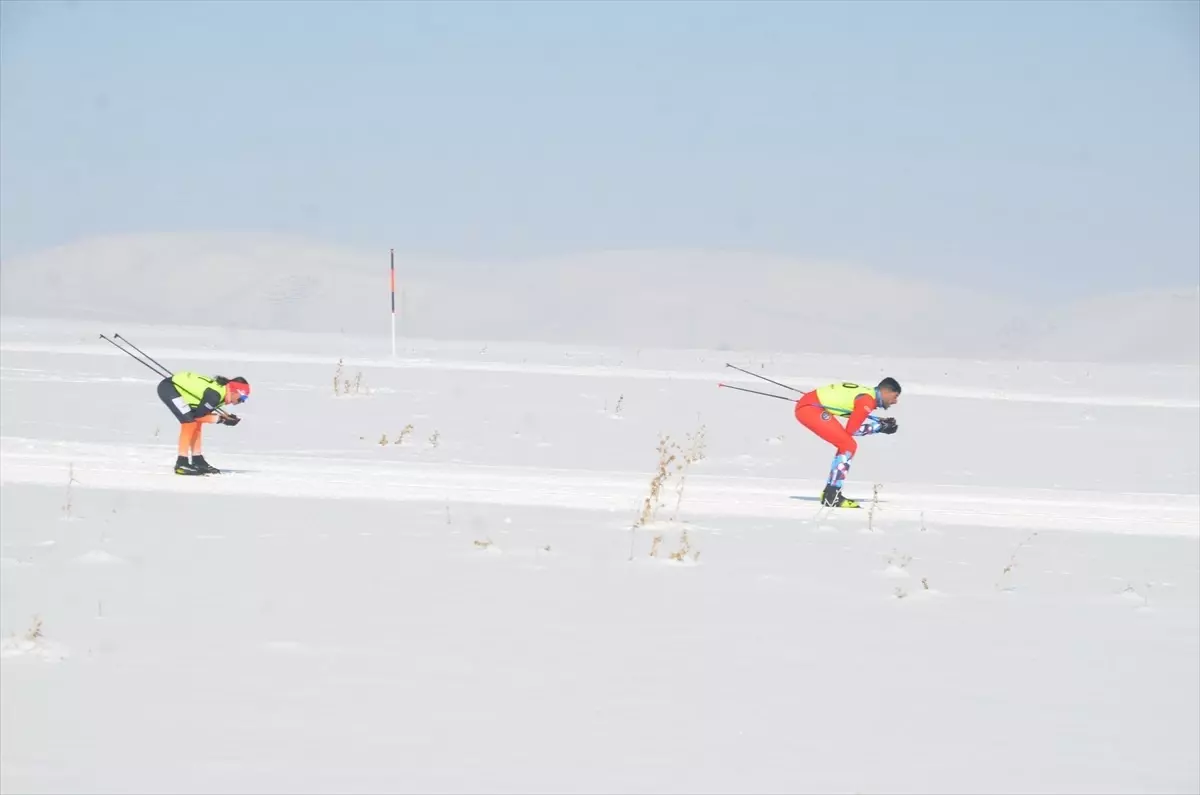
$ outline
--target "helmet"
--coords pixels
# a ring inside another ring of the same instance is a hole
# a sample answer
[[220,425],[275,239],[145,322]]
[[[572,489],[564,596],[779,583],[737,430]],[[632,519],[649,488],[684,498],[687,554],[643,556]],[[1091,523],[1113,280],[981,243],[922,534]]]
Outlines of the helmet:
[[229,380],[226,386],[227,394],[229,402],[234,403],[242,403],[246,401],[250,394],[250,386],[244,377],[236,377]]

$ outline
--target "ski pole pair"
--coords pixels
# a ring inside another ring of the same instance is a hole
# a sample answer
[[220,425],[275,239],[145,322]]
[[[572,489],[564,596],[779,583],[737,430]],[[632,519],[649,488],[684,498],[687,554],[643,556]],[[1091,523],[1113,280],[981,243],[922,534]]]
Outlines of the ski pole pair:
[[[103,334],[99,335],[101,339],[105,340],[156,374],[165,378],[172,378],[172,373],[167,368],[118,333],[111,338]],[[202,396],[196,395],[191,391],[176,385],[176,387],[182,389],[197,400],[202,400]],[[228,418],[233,416],[219,408],[214,411],[221,416]],[[114,339],[120,341],[123,345],[117,343]]]
[[[803,391],[742,368],[726,363],[726,367],[736,370],[792,391],[803,394]],[[789,397],[730,385],[722,382],[717,386],[721,387],[765,396],[783,400],[794,401]]]
[[[792,391],[798,393],[803,394],[803,390],[798,389],[742,368],[726,363],[726,367],[739,371]],[[794,399],[786,396],[733,386],[722,382],[718,386],[724,388],[732,389],[736,390],[783,400],[794,401]],[[841,411],[818,404],[812,404],[828,411]],[[868,415],[877,420],[878,418]]]

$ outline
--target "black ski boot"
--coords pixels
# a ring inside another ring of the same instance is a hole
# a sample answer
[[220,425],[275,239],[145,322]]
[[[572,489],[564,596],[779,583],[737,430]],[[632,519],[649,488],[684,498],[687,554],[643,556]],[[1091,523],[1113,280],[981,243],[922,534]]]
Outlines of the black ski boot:
[[192,457],[191,466],[197,470],[200,474],[219,474],[220,470],[212,466],[204,459],[203,455],[196,455]]
[[174,469],[175,474],[179,475],[194,476],[203,474],[189,462],[186,457],[178,456]]
[[827,484],[822,495],[821,503],[824,507],[847,508],[859,508],[858,503],[842,495],[840,489],[836,486],[832,484]]

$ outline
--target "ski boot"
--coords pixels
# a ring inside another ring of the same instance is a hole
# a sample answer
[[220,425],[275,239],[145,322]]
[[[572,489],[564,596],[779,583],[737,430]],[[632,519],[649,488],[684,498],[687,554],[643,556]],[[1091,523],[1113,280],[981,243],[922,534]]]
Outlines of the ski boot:
[[859,504],[843,495],[838,487],[832,484],[827,484],[821,497],[821,504],[823,507],[846,508],[860,508]]
[[203,475],[203,473],[191,464],[186,457],[181,456],[177,458],[174,468],[174,473],[178,475],[193,476]]
[[191,466],[197,470],[200,474],[220,474],[220,470],[214,467],[207,462],[202,455],[193,455],[191,462]]

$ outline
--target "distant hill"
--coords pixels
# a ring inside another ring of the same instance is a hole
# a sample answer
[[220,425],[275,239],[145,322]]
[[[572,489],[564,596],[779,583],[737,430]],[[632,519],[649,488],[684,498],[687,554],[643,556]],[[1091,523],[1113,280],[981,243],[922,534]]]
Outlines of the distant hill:
[[[810,263],[750,253],[671,251],[612,251],[555,259],[486,263],[443,261],[397,255],[398,280],[403,288],[402,331],[410,336],[446,339],[500,339],[645,347],[693,347],[887,355],[1179,363],[1196,364],[1200,353],[1200,289],[1136,293],[1064,302],[1006,300],[989,294],[920,283],[837,263]],[[0,263],[0,311],[7,315],[284,330],[384,334],[388,333],[388,251],[363,251],[255,235],[153,234],[99,238]]]
[[1141,292],[1079,300],[1038,318],[1037,324],[1023,335],[1022,349],[1032,356],[1050,359],[1059,358],[1058,352],[1067,351],[1076,359],[1092,361],[1161,362],[1197,364],[1200,356],[1200,287],[1170,291]]

